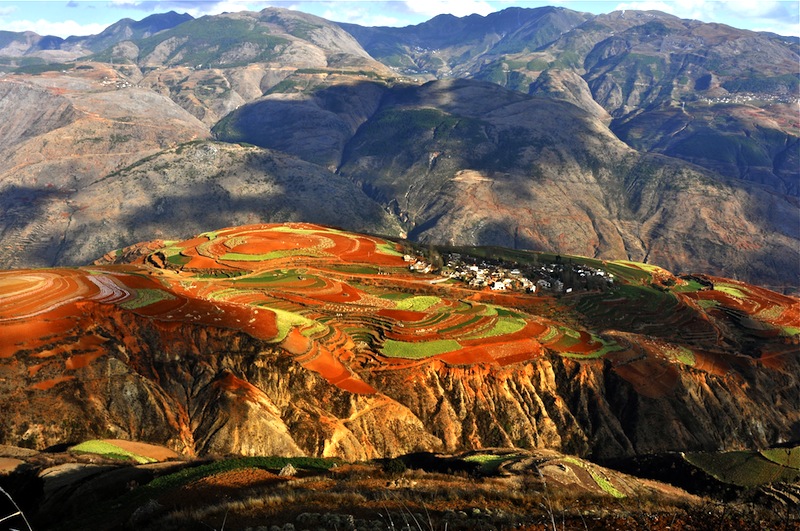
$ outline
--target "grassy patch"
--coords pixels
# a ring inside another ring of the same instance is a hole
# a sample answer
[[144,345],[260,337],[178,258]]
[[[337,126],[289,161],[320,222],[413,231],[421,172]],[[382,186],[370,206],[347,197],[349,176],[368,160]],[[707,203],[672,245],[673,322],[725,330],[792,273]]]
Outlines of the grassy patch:
[[664,354],[671,358],[676,360],[683,364],[690,366],[694,366],[696,361],[693,352],[688,348],[680,346],[670,346],[663,349]]
[[616,498],[625,498],[626,496],[621,492],[606,478],[595,471],[586,463],[578,459],[571,457],[565,457],[564,461],[582,468],[587,471],[598,486],[606,493]]
[[378,269],[374,267],[364,265],[350,264],[337,264],[335,265],[327,266],[327,268],[339,272],[345,273],[360,274],[364,274],[373,275],[378,274]]
[[70,451],[76,453],[85,453],[96,454],[107,458],[124,461],[134,461],[141,464],[158,462],[155,459],[133,453],[109,442],[98,440],[91,440],[82,443],[70,448]]
[[[754,487],[774,482],[791,482],[800,477],[800,472],[797,468],[784,465],[781,461],[784,457],[775,450],[768,450],[768,457],[756,451],[739,451],[708,453],[688,453],[684,455],[685,460],[722,482],[745,487]],[[792,453],[785,455],[785,461],[788,465],[790,458],[793,462],[797,458]]]
[[465,336],[465,339],[478,339],[506,335],[513,334],[523,329],[528,324],[524,319],[512,317],[499,317],[492,328]]
[[441,354],[458,350],[462,348],[460,344],[454,340],[436,340],[421,342],[409,342],[390,340],[386,340],[381,350],[382,354],[388,357],[412,359],[422,359]]
[[227,253],[219,257],[219,260],[232,261],[243,261],[250,262],[261,261],[298,256],[318,257],[322,255],[318,250],[311,248],[300,248],[296,249],[277,250],[268,253],[258,254]]
[[441,303],[441,298],[433,296],[415,296],[398,301],[396,308],[400,310],[425,311],[437,304]]
[[715,291],[719,291],[727,294],[735,298],[740,299],[746,299],[747,295],[742,291],[736,287],[719,283],[721,284],[715,284],[714,289]]
[[494,454],[478,454],[476,455],[471,455],[464,458],[464,461],[474,463],[478,463],[480,467],[479,471],[485,475],[495,474],[502,463],[515,459],[517,454],[496,455]]
[[270,342],[279,342],[285,339],[292,327],[296,326],[300,327],[303,335],[307,337],[326,331],[327,327],[323,324],[303,316],[299,314],[271,307],[264,307],[275,313],[277,321],[278,335]]
[[796,469],[800,469],[800,446],[792,448],[777,448],[760,451],[760,454],[768,460],[780,465]]
[[783,326],[782,328],[781,326],[781,332],[784,336],[785,335],[791,336],[800,335],[800,327],[787,326]]
[[135,298],[121,302],[119,306],[128,310],[133,310],[147,306],[165,300],[172,300],[176,297],[167,292],[157,289],[137,289]]

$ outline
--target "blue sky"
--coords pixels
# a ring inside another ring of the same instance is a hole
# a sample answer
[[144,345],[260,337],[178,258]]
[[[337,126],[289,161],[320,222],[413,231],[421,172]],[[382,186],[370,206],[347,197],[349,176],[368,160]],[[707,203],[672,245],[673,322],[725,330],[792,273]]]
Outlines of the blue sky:
[[315,1],[293,0],[260,1],[246,0],[0,0],[0,30],[19,31],[33,31],[41,35],[67,36],[96,34],[121,18],[141,19],[151,14],[172,10],[197,16],[246,10],[257,11],[269,6],[285,7],[317,15],[330,20],[374,26],[403,26],[420,23],[442,13],[464,16],[474,13],[483,15],[512,6],[533,7],[548,5],[559,5],[570,9],[598,14],[621,9],[657,9],[680,17],[727,24],[735,27],[760,31],[770,31],[784,35],[800,36],[800,0],[622,0],[618,1],[588,0],[513,1],[509,0],[402,0],[384,1],[362,0],[321,0]]

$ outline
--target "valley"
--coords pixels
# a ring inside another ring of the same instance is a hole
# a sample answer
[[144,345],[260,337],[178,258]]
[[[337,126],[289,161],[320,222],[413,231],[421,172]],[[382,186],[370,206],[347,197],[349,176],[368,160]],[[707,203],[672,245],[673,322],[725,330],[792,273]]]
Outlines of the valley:
[[0,514],[18,528],[55,529],[622,529],[796,529],[800,523],[800,298],[800,137],[797,39],[631,9],[596,16],[559,7],[511,8],[485,16],[442,16],[404,28],[366,27],[270,7],[197,18],[172,12],[121,20],[97,35],[60,38],[27,32],[0,34],[0,499]]

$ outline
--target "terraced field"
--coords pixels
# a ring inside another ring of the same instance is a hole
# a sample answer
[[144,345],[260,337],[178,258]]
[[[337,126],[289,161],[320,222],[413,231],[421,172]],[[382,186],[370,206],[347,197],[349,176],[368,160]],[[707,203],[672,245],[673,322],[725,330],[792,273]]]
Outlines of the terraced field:
[[[0,358],[31,356],[38,360],[28,368],[29,389],[46,390],[72,378],[75,371],[108,354],[109,337],[92,333],[95,317],[112,307],[147,318],[167,330],[171,323],[187,322],[242,332],[277,347],[306,369],[317,373],[341,389],[365,395],[377,392],[358,372],[368,363],[372,370],[390,370],[436,360],[452,365],[486,364],[500,367],[525,362],[549,353],[589,362],[605,358],[646,397],[668,393],[682,365],[724,376],[734,369],[742,355],[759,356],[764,363],[780,364],[782,358],[793,354],[800,337],[800,301],[735,281],[706,277],[679,279],[657,267],[629,262],[604,262],[576,257],[570,258],[611,273],[618,281],[611,291],[585,291],[558,298],[472,290],[460,283],[437,283],[438,275],[411,272],[395,242],[310,224],[249,225],[211,232],[152,251],[130,264],[108,264],[82,268],[2,272],[0,278]],[[533,253],[514,252],[518,264],[533,259]],[[555,311],[545,316],[539,311],[545,298]]]

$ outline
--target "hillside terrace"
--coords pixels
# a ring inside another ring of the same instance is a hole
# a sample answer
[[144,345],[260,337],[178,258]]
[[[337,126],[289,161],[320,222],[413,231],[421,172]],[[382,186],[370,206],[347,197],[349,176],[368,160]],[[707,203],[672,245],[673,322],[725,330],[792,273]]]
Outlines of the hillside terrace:
[[409,270],[425,274],[438,273],[442,276],[462,282],[473,288],[532,293],[571,293],[578,290],[604,290],[612,286],[614,282],[613,274],[605,271],[569,261],[563,264],[558,256],[555,263],[533,264],[521,264],[504,261],[464,256],[458,253],[446,253],[442,256],[404,255],[404,260],[409,263]]

